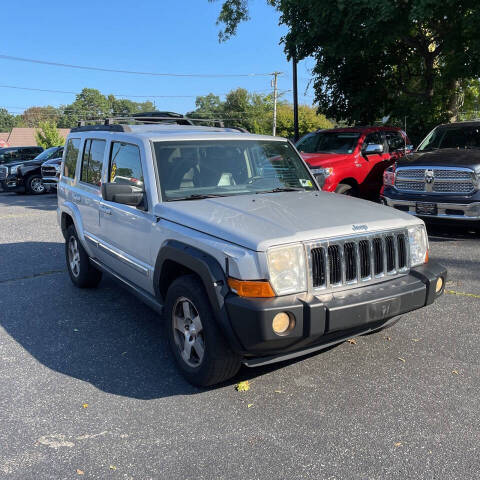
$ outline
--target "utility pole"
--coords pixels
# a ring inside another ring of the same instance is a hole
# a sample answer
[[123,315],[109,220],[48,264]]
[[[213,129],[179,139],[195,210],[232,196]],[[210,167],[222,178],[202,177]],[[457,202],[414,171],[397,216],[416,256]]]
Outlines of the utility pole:
[[298,94],[297,71],[297,59],[295,56],[292,58],[293,76],[293,98],[294,120],[294,142],[297,142],[299,138],[299,134],[298,111]]
[[273,118],[273,122],[272,135],[274,136],[276,135],[277,113],[277,100],[278,96],[277,81],[277,77],[283,72],[276,72],[278,71],[271,73],[274,77],[271,82],[271,86],[273,87],[273,97],[274,105]]

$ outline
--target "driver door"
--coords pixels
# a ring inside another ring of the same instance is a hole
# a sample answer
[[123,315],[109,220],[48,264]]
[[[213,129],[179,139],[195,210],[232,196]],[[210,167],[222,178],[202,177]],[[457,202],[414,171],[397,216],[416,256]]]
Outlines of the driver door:
[[[99,256],[101,261],[119,275],[153,294],[152,283],[153,268],[150,256],[150,236],[155,219],[149,204],[146,212],[135,207],[102,199],[100,203],[100,229]],[[142,155],[143,146],[117,141],[111,141],[107,169],[108,181],[112,183],[128,185],[144,190],[144,176],[145,166],[143,160],[146,156]]]
[[[367,164],[365,166],[369,171],[363,183],[363,189],[369,194],[379,194],[383,181],[383,173],[388,163],[389,155],[385,146],[384,137],[380,131],[370,133],[366,136],[362,145],[362,157],[366,160]],[[372,145],[374,144],[382,145],[384,149],[382,153],[366,154],[365,150],[368,145]]]

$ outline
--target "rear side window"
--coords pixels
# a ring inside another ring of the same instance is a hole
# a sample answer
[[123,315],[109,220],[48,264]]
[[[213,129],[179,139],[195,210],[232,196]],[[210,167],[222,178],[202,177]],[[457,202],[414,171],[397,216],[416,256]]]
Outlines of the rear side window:
[[112,183],[128,185],[138,187],[143,187],[144,180],[142,171],[140,151],[138,146],[119,142],[113,142],[111,150],[110,159],[109,181]]
[[87,139],[85,142],[82,160],[81,176],[80,181],[99,187],[101,184],[102,167],[106,143],[104,140],[92,139]]
[[363,143],[363,148],[366,148],[367,145],[374,144],[378,144],[383,145],[383,140],[380,132],[373,132],[366,136],[366,137]]
[[63,175],[70,178],[75,178],[76,166],[79,152],[80,142],[80,138],[71,138],[67,142]]
[[385,134],[386,139],[389,149],[390,153],[391,152],[402,150],[405,148],[405,141],[402,135],[399,131],[386,131]]

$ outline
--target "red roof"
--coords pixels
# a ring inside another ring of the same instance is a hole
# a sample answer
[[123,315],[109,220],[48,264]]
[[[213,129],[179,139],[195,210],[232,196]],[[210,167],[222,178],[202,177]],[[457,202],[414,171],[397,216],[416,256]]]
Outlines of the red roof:
[[[8,146],[14,147],[17,146],[36,146],[37,144],[35,137],[36,128],[26,128],[14,127],[10,133],[0,133],[0,141],[2,140],[8,143]],[[59,133],[65,138],[71,130],[69,129],[58,129]]]

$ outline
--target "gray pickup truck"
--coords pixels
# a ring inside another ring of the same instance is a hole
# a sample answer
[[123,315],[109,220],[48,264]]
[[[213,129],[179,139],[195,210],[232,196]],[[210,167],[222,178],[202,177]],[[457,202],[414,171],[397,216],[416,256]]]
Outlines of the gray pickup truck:
[[376,331],[393,324],[404,313],[427,306],[443,293],[447,270],[428,258],[428,239],[423,221],[403,212],[366,201],[321,191],[295,147],[285,139],[238,132],[233,129],[170,125],[126,125],[115,124],[74,128],[67,139],[58,189],[58,218],[66,243],[66,262],[72,282],[79,287],[96,287],[106,271],[163,316],[168,341],[179,368],[189,382],[206,387],[233,377],[243,363],[251,368],[315,352],[354,336]]

